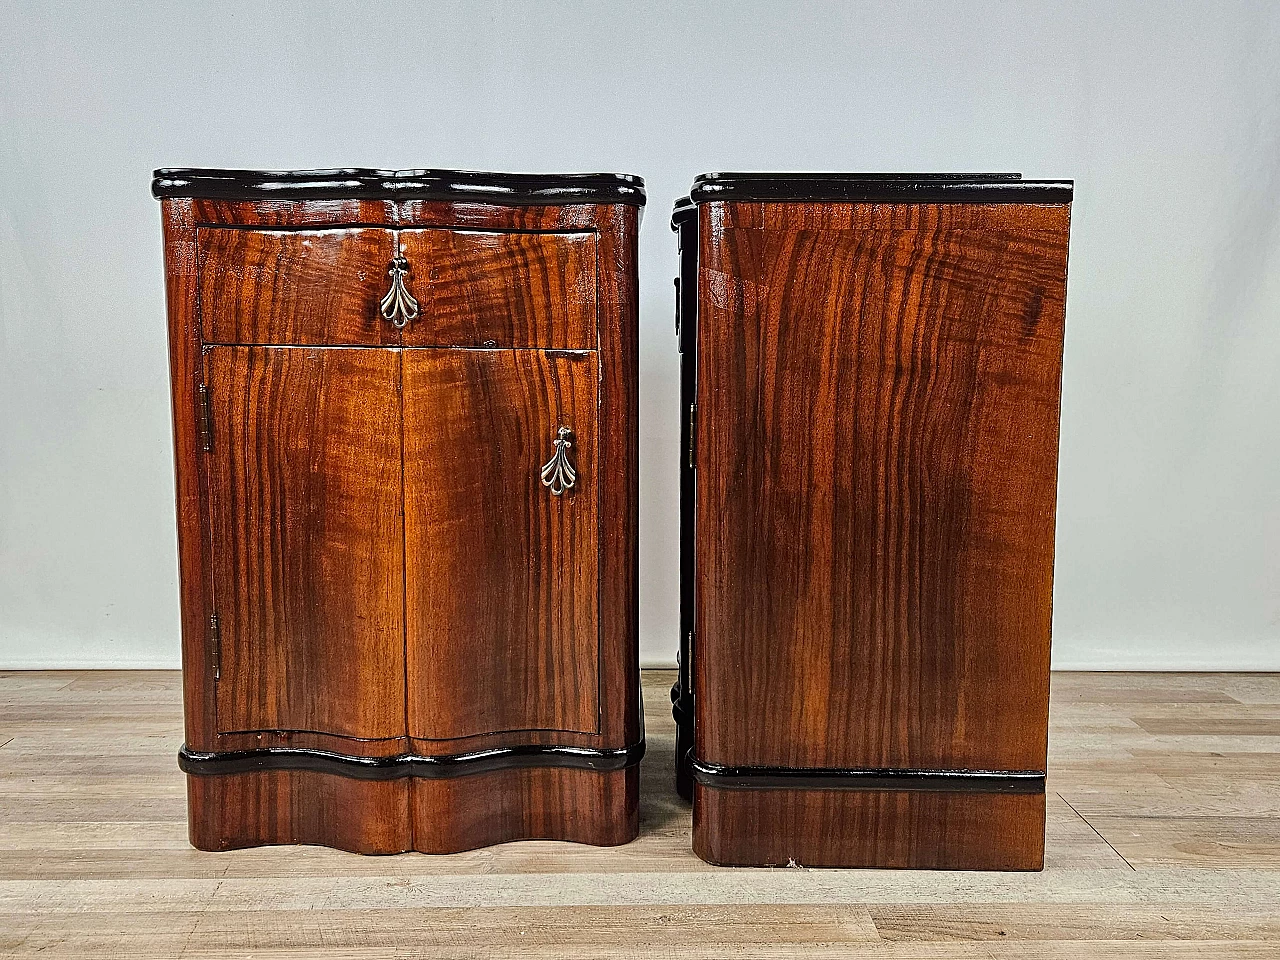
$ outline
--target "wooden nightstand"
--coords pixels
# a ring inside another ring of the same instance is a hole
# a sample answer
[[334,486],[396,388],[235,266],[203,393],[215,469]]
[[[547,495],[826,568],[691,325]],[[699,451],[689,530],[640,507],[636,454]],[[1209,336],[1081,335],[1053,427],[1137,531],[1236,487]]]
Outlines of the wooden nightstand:
[[618,175],[511,175],[440,171],[254,171],[160,170],[153,184],[164,222],[176,455],[186,724],[181,766],[188,773],[190,840],[204,850],[272,843],[318,843],[367,853],[456,851],[521,837],[617,844],[633,839],[638,829],[638,763],[643,752],[636,629],[637,235],[644,193],[641,179]]
[[684,388],[682,674],[673,695],[679,734],[678,783],[694,800],[694,849],[706,860],[722,864],[1038,869],[1043,865],[1049,661],[1060,382],[1072,183],[999,175],[807,175],[715,174],[699,177],[672,217],[682,250],[677,299]]

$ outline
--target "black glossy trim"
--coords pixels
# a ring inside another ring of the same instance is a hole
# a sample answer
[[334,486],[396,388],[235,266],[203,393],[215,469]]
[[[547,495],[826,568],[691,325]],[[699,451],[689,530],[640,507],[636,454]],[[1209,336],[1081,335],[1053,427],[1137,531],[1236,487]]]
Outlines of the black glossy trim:
[[271,171],[202,168],[164,168],[154,171],[152,196],[236,200],[362,199],[470,201],[504,205],[625,204],[644,206],[646,198],[643,179],[633,175],[606,173],[566,174],[524,174],[432,169],[386,170],[351,168],[328,170]]
[[746,767],[730,767],[707,763],[691,757],[692,779],[704,786],[722,789],[829,789],[891,791],[925,791],[1036,794],[1045,793],[1045,775],[1043,771],[991,771],[912,769],[853,769]]
[[360,757],[307,748],[263,748],[243,751],[193,752],[183,745],[178,754],[179,767],[185,773],[195,775],[217,775],[240,774],[264,770],[300,770],[339,775],[366,780],[384,780],[408,777],[438,779],[522,768],[555,766],[606,772],[621,770],[638,764],[646,751],[644,740],[625,748],[603,749],[582,747],[525,745],[438,756],[404,754],[382,757]]
[[671,218],[671,229],[677,232],[684,223],[696,215],[696,205],[689,195],[678,199],[674,202]]
[[[690,200],[694,203],[713,201],[846,202],[881,202],[1070,203],[1073,195],[1073,180],[1024,180],[1016,173],[703,173],[696,178],[690,192]],[[681,202],[677,201],[673,218],[681,212]]]
[[678,659],[678,678],[671,691],[673,717],[676,723],[676,786],[678,794],[686,800],[692,800],[693,784],[689,761],[694,745],[694,722],[693,667],[695,655],[695,593],[696,553],[695,532],[696,468],[690,453],[694,441],[697,388],[697,353],[699,229],[696,205],[686,198],[677,201],[671,225],[677,233],[680,263],[676,286],[675,312],[677,345],[680,355],[681,392],[680,437],[680,627]]

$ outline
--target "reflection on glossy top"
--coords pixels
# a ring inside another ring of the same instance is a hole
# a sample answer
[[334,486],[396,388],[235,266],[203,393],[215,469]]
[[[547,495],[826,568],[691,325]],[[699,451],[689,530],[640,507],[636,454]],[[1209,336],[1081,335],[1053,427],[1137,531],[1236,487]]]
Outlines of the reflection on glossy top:
[[326,170],[272,171],[200,168],[161,168],[155,171],[151,191],[156,198],[173,197],[242,200],[281,199],[347,199],[466,200],[512,205],[547,205],[619,203],[643,206],[645,202],[644,180],[637,176],[610,173],[524,174],[428,169],[388,170],[349,168]]
[[892,202],[1068,203],[1072,200],[1073,180],[1023,180],[1020,173],[721,173],[704,173],[695,179],[688,198],[677,201],[675,213],[679,215],[688,204],[711,201]]

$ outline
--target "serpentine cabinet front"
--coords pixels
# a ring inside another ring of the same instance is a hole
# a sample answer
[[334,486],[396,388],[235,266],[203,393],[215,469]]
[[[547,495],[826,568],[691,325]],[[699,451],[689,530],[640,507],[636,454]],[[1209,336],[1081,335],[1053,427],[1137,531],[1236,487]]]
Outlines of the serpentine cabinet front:
[[452,851],[538,836],[606,845],[636,836],[640,727],[635,602],[636,234],[644,192],[636,179],[599,175],[532,184],[511,175],[461,187],[445,172],[260,175],[215,171],[159,171],[152,190],[162,198],[169,303],[182,589],[186,740],[179,762],[188,775],[191,842],[204,850],[272,843],[319,843],[361,852]]

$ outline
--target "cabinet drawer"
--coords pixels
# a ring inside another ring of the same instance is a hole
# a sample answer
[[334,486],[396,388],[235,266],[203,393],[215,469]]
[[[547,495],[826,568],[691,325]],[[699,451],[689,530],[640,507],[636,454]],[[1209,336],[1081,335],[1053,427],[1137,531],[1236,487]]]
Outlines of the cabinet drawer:
[[402,331],[405,346],[526,347],[556,349],[595,349],[596,343],[596,237],[592,232],[565,232],[547,233],[464,231],[444,229],[400,230],[398,250],[409,266],[409,288],[421,305],[421,315]]
[[206,342],[263,345],[285,344],[390,345],[399,343],[399,332],[380,313],[380,301],[389,288],[388,267],[395,254],[395,233],[387,229],[269,230],[202,227],[196,231],[199,299],[203,336]]

